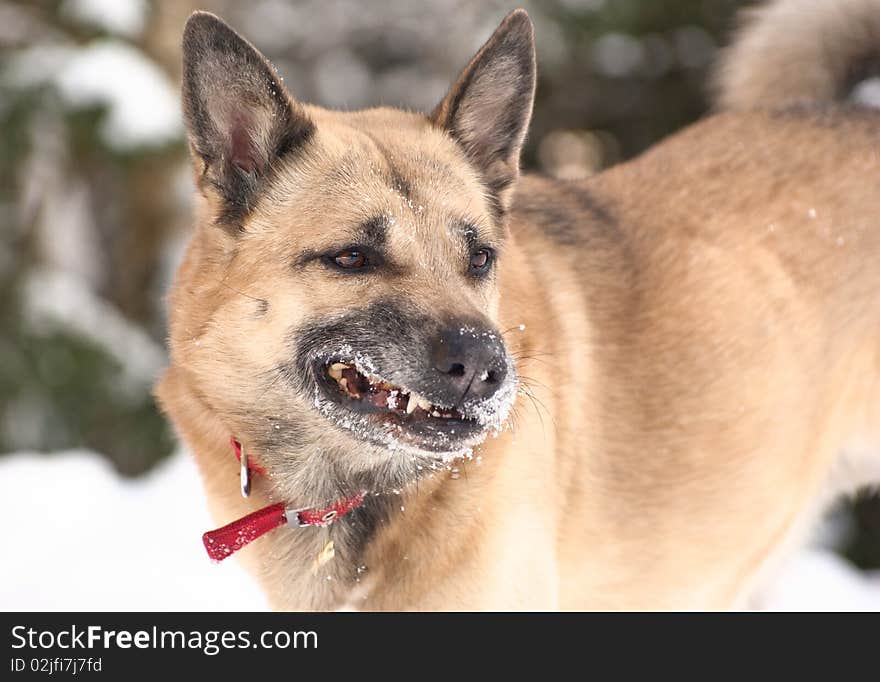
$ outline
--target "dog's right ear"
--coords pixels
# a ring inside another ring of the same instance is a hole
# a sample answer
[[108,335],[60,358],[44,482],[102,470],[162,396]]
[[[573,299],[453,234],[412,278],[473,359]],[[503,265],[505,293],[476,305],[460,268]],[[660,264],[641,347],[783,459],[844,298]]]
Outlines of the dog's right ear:
[[183,107],[190,143],[203,191],[215,190],[225,207],[217,222],[236,224],[249,211],[276,160],[306,145],[315,128],[300,106],[291,98],[271,64],[261,53],[219,18],[207,12],[196,12],[188,19],[183,36]]

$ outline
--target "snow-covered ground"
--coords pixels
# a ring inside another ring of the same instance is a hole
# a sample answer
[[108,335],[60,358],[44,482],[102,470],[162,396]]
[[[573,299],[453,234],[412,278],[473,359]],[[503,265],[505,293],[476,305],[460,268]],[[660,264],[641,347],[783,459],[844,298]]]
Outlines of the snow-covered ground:
[[266,610],[266,599],[246,572],[233,559],[216,565],[209,560],[201,543],[201,533],[216,526],[209,516],[197,470],[189,458],[179,453],[140,480],[132,481],[119,478],[104,458],[83,450],[49,455],[19,454],[0,458],[0,481],[4,490],[0,498],[0,518],[4,519],[3,558],[0,562],[0,610]]
[[[187,455],[177,454],[141,480],[128,481],[117,476],[102,457],[82,450],[49,455],[17,454],[0,458],[0,518],[4,519],[3,552],[0,564],[0,610],[265,610],[266,600],[249,576],[232,559],[217,565],[208,560],[201,543],[201,533],[212,527],[196,468]],[[766,608],[789,610],[880,610],[880,575],[859,572],[827,550],[810,549],[796,556],[783,570],[766,593]]]

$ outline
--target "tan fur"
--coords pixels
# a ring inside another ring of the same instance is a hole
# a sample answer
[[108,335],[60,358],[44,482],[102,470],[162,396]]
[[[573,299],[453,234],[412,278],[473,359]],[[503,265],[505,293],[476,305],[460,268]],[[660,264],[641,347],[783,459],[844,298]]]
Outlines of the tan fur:
[[[197,459],[217,523],[226,523],[271,501],[309,502],[290,460],[269,458],[270,476],[257,480],[253,498],[241,499],[228,435],[249,430],[248,411],[286,404],[326,442],[348,443],[321,415],[259,380],[288,354],[285,335],[291,322],[361,305],[389,294],[413,296],[426,311],[480,311],[496,322],[517,362],[521,385],[512,427],[478,447],[474,454],[402,491],[397,511],[366,545],[357,579],[306,570],[332,530],[277,531],[240,552],[277,609],[450,609],[727,608],[741,606],[762,573],[799,538],[842,465],[845,447],[857,441],[860,462],[880,454],[880,191],[880,116],[868,112],[780,113],[757,111],[716,115],[671,138],[640,158],[575,186],[526,176],[517,184],[496,286],[490,291],[468,290],[448,264],[452,251],[441,217],[451,208],[491,221],[474,172],[457,146],[421,116],[388,109],[343,114],[306,107],[317,132],[313,155],[286,169],[237,237],[211,223],[217,209],[209,192],[201,204],[196,232],[171,294],[171,365],[157,390],[161,402]],[[395,215],[391,247],[411,267],[399,277],[352,283],[291,269],[285,256],[368,214],[367,204]],[[393,158],[423,199],[411,206],[382,179],[382,159]],[[255,299],[269,300],[269,312],[259,315]]]
[[716,82],[717,100],[721,108],[748,109],[759,107],[775,107],[836,101],[847,95],[846,88],[854,86],[859,78],[864,78],[871,67],[876,67],[880,42],[880,0],[779,0],[763,3],[744,13],[739,36],[720,61]]

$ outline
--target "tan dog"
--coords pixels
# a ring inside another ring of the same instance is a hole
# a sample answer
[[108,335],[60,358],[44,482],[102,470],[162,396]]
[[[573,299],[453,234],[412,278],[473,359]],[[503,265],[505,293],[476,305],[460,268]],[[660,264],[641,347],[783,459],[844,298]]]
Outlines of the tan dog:
[[[384,108],[342,114],[294,102],[265,58],[220,20],[202,12],[191,17],[184,34],[184,101],[201,201],[195,234],[171,295],[171,364],[157,390],[160,401],[198,460],[217,522],[224,524],[274,502],[319,511],[354,500],[329,526],[274,530],[240,552],[278,609],[466,609],[725,608],[747,605],[746,596],[841,484],[862,483],[880,448],[880,114],[830,104],[843,88],[841,65],[827,66],[816,54],[796,68],[823,73],[836,86],[819,88],[809,79],[776,87],[775,66],[810,43],[849,57],[880,53],[880,1],[849,2],[836,21],[826,21],[840,2],[781,2],[753,19],[729,57],[720,101],[745,111],[715,114],[637,159],[578,184],[518,175],[518,156],[529,123],[535,79],[532,27],[524,11],[510,13],[430,116]],[[249,499],[240,497],[231,434],[262,469]],[[811,18],[798,44],[778,16],[794,8]]]

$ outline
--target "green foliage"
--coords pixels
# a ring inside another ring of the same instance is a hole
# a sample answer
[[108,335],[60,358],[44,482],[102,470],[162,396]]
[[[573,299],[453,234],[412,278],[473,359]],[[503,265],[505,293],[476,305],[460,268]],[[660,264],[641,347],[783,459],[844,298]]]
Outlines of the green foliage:
[[[115,178],[123,190],[128,189],[127,177],[142,165],[164,157],[182,157],[183,145],[179,141],[162,148],[120,151],[105,145],[98,131],[106,112],[102,107],[66,108],[52,85],[40,81],[24,86],[9,82],[5,73],[0,81],[0,127],[4,131],[0,159],[0,362],[0,453],[21,450],[48,452],[83,447],[105,454],[122,474],[135,476],[148,470],[173,450],[174,442],[169,428],[153,401],[148,382],[134,380],[111,354],[99,345],[61,326],[45,327],[30,324],[22,303],[22,285],[32,268],[41,264],[35,232],[43,197],[37,196],[35,206],[25,206],[23,199],[31,158],[43,124],[61,131],[63,172],[89,183],[89,176]],[[53,30],[63,30],[73,41],[93,37],[93,32],[80,35],[58,15],[58,3],[41,3],[33,7],[34,15],[58,21]],[[129,196],[124,190],[102,197],[116,214]],[[146,329],[155,329],[159,343],[164,334],[160,320]],[[63,224],[52,229],[68,229]]]
[[5,332],[0,339],[0,412],[4,420],[0,433],[0,451],[20,449],[47,451],[83,447],[107,454],[121,474],[132,475],[142,474],[173,450],[173,440],[164,418],[158,412],[146,385],[139,385],[126,375],[118,361],[96,345],[74,334],[58,330],[37,332],[22,324],[15,306],[5,305],[0,311],[0,321]]

